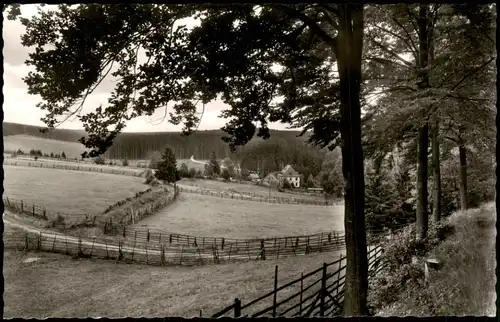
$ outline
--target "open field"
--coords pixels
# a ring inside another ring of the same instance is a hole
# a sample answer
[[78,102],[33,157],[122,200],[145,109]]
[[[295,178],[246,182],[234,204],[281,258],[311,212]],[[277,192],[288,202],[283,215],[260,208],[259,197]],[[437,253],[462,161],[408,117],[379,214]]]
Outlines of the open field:
[[289,236],[311,234],[326,231],[343,231],[343,205],[336,205],[331,207],[282,204],[274,204],[228,199],[196,194],[181,193],[177,201],[158,213],[144,219],[131,227],[144,227],[200,236],[235,238],[251,238]]
[[[269,188],[264,186],[259,186],[252,183],[246,183],[226,182],[215,180],[187,179],[182,179],[178,184],[193,185],[205,189],[216,191],[238,192],[239,193],[253,195],[257,194],[264,197],[269,197]],[[276,197],[293,199],[293,198],[317,200],[324,201],[324,197],[316,195],[309,195],[305,193],[291,193],[277,191],[276,189],[271,189],[271,198]]]
[[4,160],[4,165],[19,166],[41,168],[46,168],[60,170],[96,172],[100,172],[110,174],[115,174],[131,176],[137,176],[146,170],[144,169],[127,167],[104,165],[98,165],[94,163],[82,162],[74,162],[61,160],[45,159],[39,159],[36,161],[28,157],[18,157],[16,158],[9,158]]
[[[327,253],[268,261],[257,261],[198,267],[156,267],[134,264],[126,264],[103,260],[75,260],[68,256],[46,253],[12,251],[6,250],[4,254],[4,276],[5,280],[4,303],[4,314],[6,318],[21,317],[25,318],[66,317],[156,317],[175,316],[188,317],[199,316],[199,309],[207,317],[233,302],[236,296],[247,302],[273,289],[274,265],[279,265],[280,269],[278,279],[280,285],[299,277],[302,270],[306,273],[320,267],[323,262],[330,262],[339,258],[340,252]],[[24,263],[27,258],[40,258],[34,262]]]
[[132,196],[136,193],[148,189],[143,183],[143,178],[114,175],[110,174],[40,168],[4,165],[5,177],[4,182],[5,196],[20,200],[24,200],[40,206],[44,206],[51,211],[72,214],[84,214],[99,213],[115,202]]
[[81,153],[86,150],[82,144],[77,142],[69,142],[43,138],[21,134],[19,135],[11,135],[3,137],[4,143],[4,150],[11,152],[16,151],[20,149],[28,154],[31,149],[41,150],[44,153],[49,153],[60,154],[64,151],[67,158],[81,158]]

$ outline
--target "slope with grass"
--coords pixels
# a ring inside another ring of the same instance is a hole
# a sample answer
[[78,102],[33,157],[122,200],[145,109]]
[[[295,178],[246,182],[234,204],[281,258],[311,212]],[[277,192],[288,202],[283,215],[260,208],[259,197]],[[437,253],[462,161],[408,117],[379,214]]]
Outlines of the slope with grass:
[[87,214],[100,213],[116,202],[132,196],[137,192],[146,190],[147,186],[143,184],[143,178],[128,176],[123,176],[101,173],[94,173],[75,171],[4,165],[5,177],[4,181],[5,197],[26,201],[46,208],[51,211],[72,214]]
[[8,152],[13,152],[19,149],[28,154],[31,149],[40,150],[44,153],[51,154],[49,153],[60,154],[64,151],[66,157],[72,159],[76,158],[81,159],[81,153],[86,150],[82,143],[63,141],[52,139],[44,138],[21,134],[17,135],[4,136],[4,150]]
[[273,204],[222,198],[188,193],[184,193],[179,196],[178,200],[167,208],[149,217],[144,219],[132,226],[136,228],[149,228],[200,236],[235,238],[253,238],[287,236],[304,235],[317,233],[325,231],[343,231],[343,205],[326,206],[317,206],[282,204]]
[[443,265],[438,270],[430,268],[427,282],[425,282],[425,275],[421,264],[406,264],[405,269],[413,274],[404,285],[398,289],[397,300],[379,310],[378,315],[383,316],[425,316],[444,315],[453,316],[457,315],[494,316],[496,312],[495,299],[495,268],[496,264],[495,253],[495,227],[496,213],[493,203],[489,203],[478,209],[471,209],[465,212],[457,212],[445,220],[453,229],[453,234],[426,253],[424,257],[437,259]]

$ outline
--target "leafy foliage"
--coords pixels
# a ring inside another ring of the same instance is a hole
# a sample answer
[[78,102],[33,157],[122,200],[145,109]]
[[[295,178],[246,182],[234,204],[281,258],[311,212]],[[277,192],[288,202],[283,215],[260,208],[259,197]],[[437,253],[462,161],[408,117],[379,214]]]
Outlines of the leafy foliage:
[[94,163],[99,165],[103,165],[106,164],[105,158],[101,155],[98,156],[94,158]]
[[210,171],[212,174],[213,175],[219,175],[221,171],[221,169],[216,157],[215,152],[212,152],[209,163]]
[[181,178],[184,178],[189,177],[189,171],[188,167],[186,163],[182,163],[179,170],[179,174]]

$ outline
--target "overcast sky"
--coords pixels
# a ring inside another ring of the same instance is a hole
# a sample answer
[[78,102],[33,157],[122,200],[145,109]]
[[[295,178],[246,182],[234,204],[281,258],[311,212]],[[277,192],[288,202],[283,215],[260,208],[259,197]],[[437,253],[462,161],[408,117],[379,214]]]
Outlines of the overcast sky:
[[[24,48],[20,42],[20,36],[24,33],[25,29],[19,21],[10,21],[6,19],[6,13],[4,13],[3,37],[4,41],[3,53],[4,57],[4,102],[3,109],[5,122],[11,122],[41,126],[45,125],[39,119],[45,115],[44,111],[36,108],[36,104],[41,100],[39,96],[27,94],[27,87],[22,80],[28,73],[30,69],[24,63],[32,49]],[[144,116],[129,121],[125,130],[126,132],[175,131],[181,130],[182,125],[176,126],[164,121],[160,123],[165,111],[164,109],[158,109],[152,117]],[[220,101],[213,101],[205,106],[205,111],[199,129],[204,130],[221,128],[225,123],[224,119],[218,118],[221,110],[229,107]],[[103,81],[93,94],[88,97],[83,111],[90,111],[98,105],[107,103],[107,99],[115,85],[110,78]],[[37,4],[21,5],[22,16],[29,18],[37,13]],[[76,119],[65,123],[59,128],[74,129],[83,129],[82,124]],[[269,125],[270,128],[284,130],[287,124],[275,123]],[[51,9],[55,6],[46,5],[43,10]],[[195,21],[187,21],[188,26]],[[200,103],[200,112],[202,107]]]

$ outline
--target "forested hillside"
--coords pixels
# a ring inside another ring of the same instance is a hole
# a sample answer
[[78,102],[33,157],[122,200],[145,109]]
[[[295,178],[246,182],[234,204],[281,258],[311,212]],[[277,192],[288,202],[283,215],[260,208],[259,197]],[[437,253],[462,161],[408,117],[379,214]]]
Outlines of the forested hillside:
[[[209,159],[212,151],[215,151],[216,157],[221,159],[232,155],[227,144],[220,139],[226,134],[220,130],[210,130],[206,131],[199,131],[187,137],[182,135],[181,132],[155,132],[133,133],[122,133],[118,135],[112,146],[105,154],[105,158],[118,159],[147,159],[152,152],[162,150],[166,146],[170,146],[174,151],[178,159],[185,159],[190,158],[193,154],[198,159]],[[4,136],[23,134],[38,137],[63,141],[74,142],[78,142],[78,139],[85,135],[85,131],[79,130],[55,129],[46,133],[42,133],[39,131],[42,127],[13,123],[4,122]],[[298,131],[283,131],[271,130],[271,142],[278,140],[298,140],[302,141],[306,140],[307,135],[297,139]],[[256,137],[252,143],[255,144],[263,140]],[[240,148],[238,152],[244,152]]]

